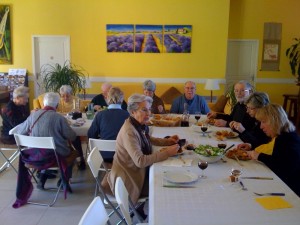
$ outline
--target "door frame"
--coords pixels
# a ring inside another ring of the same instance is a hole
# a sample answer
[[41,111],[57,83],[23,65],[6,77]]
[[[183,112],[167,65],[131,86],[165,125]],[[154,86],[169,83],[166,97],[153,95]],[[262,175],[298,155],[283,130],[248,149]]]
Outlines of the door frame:
[[58,39],[63,39],[64,49],[63,55],[65,56],[65,61],[70,61],[70,36],[68,35],[32,35],[32,55],[33,71],[34,91],[34,97],[36,97],[38,96],[38,92],[37,87],[38,83],[37,82],[40,71],[40,67],[38,68],[39,63],[37,63],[37,60],[40,59],[39,56],[40,55],[38,51],[38,41],[42,39],[47,39],[51,38],[55,39],[60,38]]

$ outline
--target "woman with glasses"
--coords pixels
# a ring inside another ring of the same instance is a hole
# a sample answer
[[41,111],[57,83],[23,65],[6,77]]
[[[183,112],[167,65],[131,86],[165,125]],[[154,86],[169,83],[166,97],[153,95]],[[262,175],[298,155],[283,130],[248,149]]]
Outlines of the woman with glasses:
[[164,104],[161,98],[158,97],[155,93],[156,88],[156,84],[152,81],[150,80],[146,80],[143,84],[143,89],[144,95],[151,97],[153,100],[151,110],[153,114],[162,114],[166,113],[165,111]]
[[[121,177],[129,193],[130,198],[135,205],[140,196],[148,196],[149,178],[149,168],[153,163],[165,160],[169,157],[175,155],[179,149],[179,145],[177,143],[179,138],[176,135],[165,139],[151,137],[149,134],[149,129],[147,125],[151,112],[151,105],[153,101],[151,97],[139,94],[134,94],[128,98],[128,111],[130,116],[124,123],[116,139],[116,151],[113,160],[112,168],[107,177],[107,179],[103,178],[102,185],[106,191],[107,190],[107,186],[106,182],[108,182],[112,192],[114,192],[116,178]],[[164,151],[160,151],[152,152],[152,144],[160,146],[167,146]],[[141,213],[141,216],[146,216]]]
[[234,121],[239,122],[247,129],[251,129],[251,128],[255,122],[255,118],[253,118],[247,113],[247,109],[245,104],[244,103],[252,92],[253,92],[252,85],[249,83],[245,81],[238,81],[234,86],[234,91],[237,102],[233,108],[233,109],[230,115],[213,112],[208,113],[207,117],[209,118],[207,119],[215,119],[215,121],[214,125],[220,127],[229,127],[233,120]]
[[[242,123],[234,121],[230,124],[231,128],[235,129],[239,134],[239,136],[243,142],[248,143],[253,149],[263,144],[269,143],[268,142],[272,139],[266,135],[260,128],[260,123],[257,119],[251,128],[247,129],[245,128]],[[245,102],[247,112],[252,118],[256,118],[255,117],[257,110],[269,104],[269,98],[267,94],[263,92],[253,92],[255,93],[251,94]]]
[[272,138],[273,142],[271,142],[272,148],[272,153],[270,154],[261,153],[256,150],[252,151],[248,151],[247,153],[252,159],[260,161],[267,165],[270,169],[292,189],[300,197],[300,184],[299,180],[300,168],[300,138],[296,131],[295,127],[291,121],[289,121],[287,114],[281,106],[277,104],[268,104],[268,105],[258,110],[255,116],[261,123],[260,127],[266,134],[268,136]]

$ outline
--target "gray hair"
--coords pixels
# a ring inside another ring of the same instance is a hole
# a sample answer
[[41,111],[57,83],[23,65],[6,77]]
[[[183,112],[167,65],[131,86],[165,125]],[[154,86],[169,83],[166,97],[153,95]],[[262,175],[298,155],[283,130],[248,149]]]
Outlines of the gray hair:
[[261,121],[265,120],[269,124],[276,135],[278,135],[282,132],[291,132],[295,131],[295,127],[291,121],[289,121],[288,117],[284,109],[280,105],[276,104],[269,104],[257,110],[255,117],[257,120]]
[[143,84],[143,89],[149,91],[155,92],[156,88],[156,84],[151,80],[146,80]]
[[59,94],[72,94],[72,87],[69,85],[62,85],[60,88],[59,92],[61,93]]
[[249,90],[250,95],[252,92],[253,94],[254,89],[252,85],[247,81],[243,80],[241,80],[237,82],[234,84],[234,88],[236,84],[243,84],[247,90]]
[[49,92],[45,94],[43,102],[44,104],[44,106],[49,106],[55,108],[57,108],[58,105],[60,100],[60,97],[58,93],[50,92]]
[[29,88],[24,86],[20,86],[20,87],[15,88],[13,92],[13,99],[15,99],[19,97],[28,97]]
[[110,87],[110,91],[109,89],[107,100],[108,98],[108,104],[120,104],[122,103],[124,98],[124,94],[121,90],[120,88],[116,87],[112,87],[111,89]]
[[263,92],[254,92],[249,96],[245,102],[246,105],[249,104],[256,108],[261,108],[269,104],[270,102],[268,94]]
[[142,102],[146,101],[150,103],[150,105],[152,105],[153,99],[150,97],[145,95],[139,94],[135,94],[131,95],[128,99],[128,105],[127,110],[130,114],[134,111],[135,111],[139,108],[139,104]]

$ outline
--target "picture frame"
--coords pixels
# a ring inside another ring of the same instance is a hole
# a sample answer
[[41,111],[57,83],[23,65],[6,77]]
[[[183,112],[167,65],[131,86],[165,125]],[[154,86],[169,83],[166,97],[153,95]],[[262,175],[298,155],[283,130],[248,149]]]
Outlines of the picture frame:
[[12,51],[11,36],[10,17],[10,6],[8,5],[0,5],[0,25],[1,23],[0,30],[0,64],[12,64]]
[[263,45],[263,61],[266,62],[278,63],[280,60],[280,50],[281,44],[280,40],[264,40]]

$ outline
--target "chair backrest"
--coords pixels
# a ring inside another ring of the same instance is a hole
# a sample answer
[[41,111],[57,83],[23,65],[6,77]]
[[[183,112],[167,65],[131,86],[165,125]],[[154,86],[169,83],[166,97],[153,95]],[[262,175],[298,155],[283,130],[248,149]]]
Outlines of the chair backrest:
[[19,125],[16,126],[9,131],[9,135],[11,135],[16,134],[19,128]]
[[117,177],[115,185],[115,196],[119,206],[122,213],[125,218],[127,224],[130,225],[132,224],[132,222],[129,211],[129,205],[128,192],[125,186],[121,177]]
[[98,177],[99,168],[101,167],[103,160],[103,159],[97,147],[94,147],[88,157],[87,162],[95,179]]
[[27,136],[19,134],[14,134],[17,146],[23,146],[35,148],[52,149],[56,150],[55,149],[55,145],[53,137],[41,137]]
[[78,225],[105,225],[109,219],[107,212],[99,196],[98,196],[94,198],[94,199],[90,204],[81,218],[81,219]]
[[89,141],[90,150],[91,150],[95,147],[98,147],[98,150],[101,151],[106,151],[115,152],[116,140],[110,140],[94,139],[90,138]]

